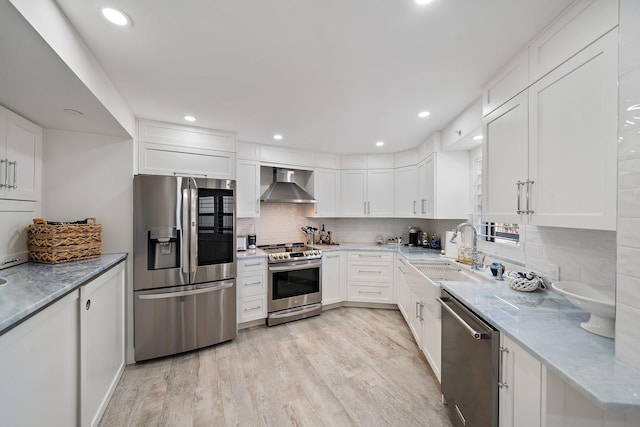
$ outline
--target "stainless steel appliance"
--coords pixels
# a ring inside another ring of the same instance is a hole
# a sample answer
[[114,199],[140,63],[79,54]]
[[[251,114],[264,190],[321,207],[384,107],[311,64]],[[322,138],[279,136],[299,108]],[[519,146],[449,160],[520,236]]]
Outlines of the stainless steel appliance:
[[135,359],[139,361],[178,353],[214,344],[234,338],[237,332],[236,315],[236,258],[234,181],[177,177],[140,175],[134,177],[134,337]]
[[499,360],[499,332],[456,299],[444,289],[439,301],[442,306],[442,347],[441,388],[444,400],[448,404],[454,426],[498,426],[498,398]]
[[307,248],[302,242],[293,244],[269,245],[259,247],[268,253],[268,310],[267,325],[271,326],[320,314],[322,310],[321,269],[322,250]]

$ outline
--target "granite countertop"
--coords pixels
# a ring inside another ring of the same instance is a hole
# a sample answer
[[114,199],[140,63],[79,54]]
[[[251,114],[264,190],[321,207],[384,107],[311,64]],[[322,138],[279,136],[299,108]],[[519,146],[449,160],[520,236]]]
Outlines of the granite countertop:
[[0,335],[4,333],[41,310],[90,281],[120,262],[126,259],[128,254],[104,254],[97,258],[53,265],[36,263],[27,263],[5,269],[0,271],[0,277],[7,279],[8,283],[0,286]]
[[486,271],[482,273],[490,281],[481,283],[465,282],[443,282],[442,287],[499,330],[515,341],[549,369],[605,410],[640,413],[640,370],[614,358],[614,340],[590,333],[580,327],[580,323],[588,320],[589,314],[570,303],[565,297],[550,290],[537,290],[531,293],[515,291],[508,286],[507,282],[498,282]]

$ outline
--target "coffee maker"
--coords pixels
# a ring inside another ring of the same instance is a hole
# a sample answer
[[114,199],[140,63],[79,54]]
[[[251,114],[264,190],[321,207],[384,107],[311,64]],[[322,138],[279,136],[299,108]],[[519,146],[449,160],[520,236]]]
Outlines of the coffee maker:
[[409,246],[421,246],[422,242],[422,232],[420,228],[418,227],[409,227]]

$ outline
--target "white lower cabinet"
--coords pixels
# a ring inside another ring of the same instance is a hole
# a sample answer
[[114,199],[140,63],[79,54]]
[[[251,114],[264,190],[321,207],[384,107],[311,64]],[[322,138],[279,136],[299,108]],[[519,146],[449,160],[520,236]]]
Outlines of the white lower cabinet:
[[0,376],[3,385],[0,389],[0,410],[3,425],[22,426],[54,425],[58,426],[90,426],[97,425],[125,366],[124,307],[124,263],[120,263],[99,277],[64,297],[1,336],[0,341]]
[[126,365],[125,346],[125,275],[124,262],[120,264],[80,289],[80,380],[81,426],[97,426]]
[[237,280],[237,324],[267,318],[267,258],[251,258],[249,259],[239,260],[237,264],[238,269]]
[[79,291],[76,290],[6,333],[0,336],[0,376],[2,383],[0,390],[0,412],[3,425],[20,426],[44,426],[48,425],[71,426],[78,425],[79,393],[78,387],[79,377],[78,365],[79,359],[78,325],[79,321]]
[[353,251],[348,253],[347,268],[347,301],[360,302],[387,303],[394,303],[393,280],[393,273],[394,253],[389,252],[357,251]]
[[504,427],[541,427],[541,420],[542,380],[543,375],[542,364],[508,337],[503,334],[501,335],[500,358],[499,407],[499,426]]
[[398,306],[408,325],[417,344],[425,356],[439,382],[441,377],[441,329],[440,310],[436,298],[439,293],[439,286],[425,277],[402,256],[398,254],[397,273],[397,300]]
[[322,302],[323,306],[342,302],[346,299],[346,273],[345,252],[324,252],[322,258],[321,278],[322,286]]

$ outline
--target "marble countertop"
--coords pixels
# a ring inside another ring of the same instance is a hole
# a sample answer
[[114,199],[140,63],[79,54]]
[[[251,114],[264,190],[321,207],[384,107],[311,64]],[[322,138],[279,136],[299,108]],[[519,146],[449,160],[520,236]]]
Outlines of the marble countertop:
[[240,261],[240,260],[256,258],[267,257],[268,255],[267,253],[260,249],[247,249],[249,250],[241,251],[237,251],[237,260]]
[[580,327],[580,323],[588,320],[589,314],[570,303],[565,297],[550,290],[537,290],[533,293],[514,291],[507,283],[494,280],[486,269],[483,273],[489,281],[480,283],[464,282],[443,282],[442,287],[499,330],[515,341],[557,375],[605,410],[640,413],[640,370],[616,359],[614,355],[614,340],[589,333]]
[[322,252],[359,250],[360,251],[374,251],[395,252],[399,252],[410,261],[427,260],[440,259],[451,260],[440,255],[440,250],[435,250],[418,247],[413,247],[395,244],[358,243],[341,243],[338,245],[312,245],[313,248],[323,249]]
[[41,310],[90,281],[120,262],[126,259],[127,254],[104,254],[97,258],[53,265],[36,263],[27,263],[5,269],[0,271],[0,277],[9,280],[7,284],[0,286],[0,335],[4,333]]

